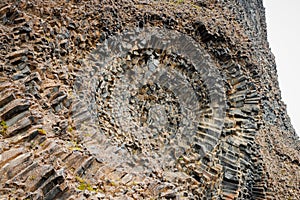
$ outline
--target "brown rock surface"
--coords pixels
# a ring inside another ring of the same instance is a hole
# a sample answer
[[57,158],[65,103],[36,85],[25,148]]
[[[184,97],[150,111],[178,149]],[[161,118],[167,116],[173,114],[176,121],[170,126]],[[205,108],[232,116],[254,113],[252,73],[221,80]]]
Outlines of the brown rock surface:
[[[300,143],[290,122],[280,95],[275,62],[267,41],[264,7],[261,0],[218,0],[200,1],[178,0],[170,1],[114,0],[54,0],[50,1],[30,0],[11,1],[1,0],[0,5],[0,199],[300,199]],[[147,27],[156,27],[156,29],[140,40]],[[119,41],[113,37],[127,31],[130,33]],[[106,51],[105,46],[116,48],[112,52]],[[102,63],[104,58],[111,58],[112,62]],[[126,56],[117,55],[126,48]],[[198,60],[203,68],[196,68]],[[162,49],[156,48],[164,45],[169,48]],[[169,38],[164,36],[166,31]]]

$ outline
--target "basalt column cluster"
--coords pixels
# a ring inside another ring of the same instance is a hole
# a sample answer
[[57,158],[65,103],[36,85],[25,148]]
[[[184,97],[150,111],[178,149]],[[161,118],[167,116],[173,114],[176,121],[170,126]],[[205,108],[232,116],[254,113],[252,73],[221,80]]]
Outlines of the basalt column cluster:
[[[290,122],[280,95],[274,58],[268,46],[264,8],[261,0],[210,0],[206,1],[178,0],[149,1],[145,0],[53,0],[49,1],[31,0],[1,0],[0,5],[0,199],[297,199],[300,195],[300,143]],[[172,52],[172,42],[179,49],[191,49],[190,54]],[[116,52],[127,49],[124,55],[106,53],[114,45]],[[124,32],[128,34],[121,40],[115,39]],[[153,48],[165,45],[171,49]],[[138,34],[145,35],[145,40],[138,38]],[[164,36],[165,32],[170,33],[170,38]],[[151,41],[155,41],[152,46],[147,46]],[[178,40],[182,36],[188,40]],[[198,58],[200,65],[194,64]],[[155,30],[150,33],[143,30]]]

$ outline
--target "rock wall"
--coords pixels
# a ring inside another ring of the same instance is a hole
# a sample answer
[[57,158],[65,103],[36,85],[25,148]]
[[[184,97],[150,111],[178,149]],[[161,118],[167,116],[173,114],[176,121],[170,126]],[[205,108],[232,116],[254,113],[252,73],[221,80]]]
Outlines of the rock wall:
[[[268,47],[264,8],[261,0],[225,0],[193,1],[185,0],[163,1],[131,0],[113,1],[106,0],[96,1],[71,0],[61,1],[13,1],[5,0],[0,3],[0,199],[297,199],[300,195],[300,144],[287,115],[285,106],[281,99],[274,57]],[[143,31],[150,27],[159,28],[149,32],[143,36]],[[129,49],[124,57],[120,56],[120,50]],[[154,72],[144,84],[147,72]],[[201,67],[197,69],[197,60],[202,62]],[[184,49],[183,53],[168,51]],[[124,37],[114,38],[124,32]],[[112,45],[115,51],[108,53]],[[111,57],[110,62],[104,60]]]

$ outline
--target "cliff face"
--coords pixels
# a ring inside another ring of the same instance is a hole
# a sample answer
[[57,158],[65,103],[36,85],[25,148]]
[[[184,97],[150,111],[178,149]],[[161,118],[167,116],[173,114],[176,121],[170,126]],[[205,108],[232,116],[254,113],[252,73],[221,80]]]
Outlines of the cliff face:
[[274,58],[268,47],[264,8],[261,0],[157,1],[96,1],[11,1],[5,0],[0,2],[0,172],[0,199],[188,199],[297,199],[300,195],[300,143],[286,113],[286,108],[281,99]]

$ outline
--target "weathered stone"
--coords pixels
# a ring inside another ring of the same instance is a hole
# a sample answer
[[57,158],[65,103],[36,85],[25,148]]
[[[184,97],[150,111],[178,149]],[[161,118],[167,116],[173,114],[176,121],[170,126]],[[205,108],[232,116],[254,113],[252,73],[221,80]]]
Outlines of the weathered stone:
[[14,100],[15,98],[14,94],[10,92],[1,92],[0,97],[1,95],[0,100],[0,107],[2,107],[8,103]]
[[33,121],[33,119],[29,117],[28,118],[24,118],[20,120],[15,124],[12,126],[8,127],[6,134],[5,132],[6,137],[11,137],[15,135],[22,130],[26,129],[30,127]]
[[[274,60],[267,43],[264,9],[261,0],[240,1],[115,1],[111,2],[101,1],[20,1],[2,0],[0,6],[0,199],[179,199],[297,199],[300,195],[297,183],[299,176],[299,142],[288,119],[284,105],[281,101]],[[189,37],[190,43],[182,38],[172,41],[173,34],[163,37],[161,32],[151,31],[144,33],[147,27],[163,27]],[[135,38],[138,33],[146,34],[139,38]],[[128,33],[122,42],[122,33]],[[155,48],[166,45],[167,49]],[[116,39],[121,33],[121,39]]]
[[6,56],[8,59],[14,59],[18,57],[20,57],[27,54],[28,53],[28,49],[20,49],[22,50],[15,51],[11,53]]
[[5,151],[2,153],[1,154],[0,159],[1,157],[0,162],[0,166],[2,166],[7,162],[10,160],[11,160],[24,152],[24,148],[19,148],[15,149],[11,149],[7,151]]
[[31,164],[33,162],[31,159],[32,154],[30,152],[26,153],[24,152],[23,154],[8,162],[4,165],[0,171],[2,175],[0,178],[0,181],[3,183],[12,178],[27,166]]
[[28,110],[28,109],[30,106],[30,102],[25,100],[17,99],[10,102],[5,106],[1,109],[1,113],[0,118],[4,120],[8,120],[24,111]]

